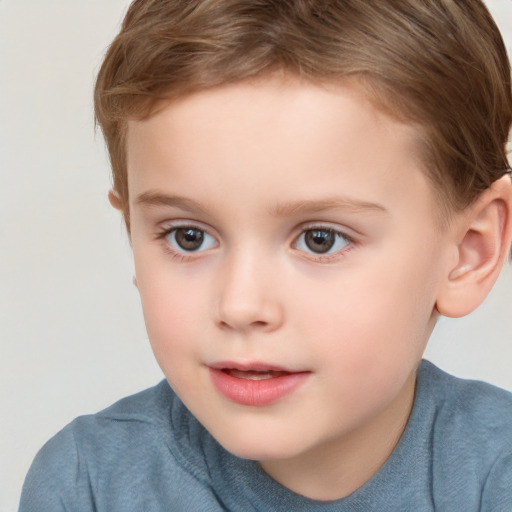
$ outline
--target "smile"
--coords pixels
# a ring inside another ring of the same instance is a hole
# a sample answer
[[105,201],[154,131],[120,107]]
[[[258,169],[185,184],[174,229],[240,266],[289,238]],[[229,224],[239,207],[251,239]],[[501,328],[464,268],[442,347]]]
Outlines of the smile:
[[290,371],[257,365],[250,366],[226,364],[221,363],[209,367],[210,374],[214,387],[225,397],[232,402],[242,405],[257,407],[270,405],[289,395],[308,379],[310,372],[300,372]]

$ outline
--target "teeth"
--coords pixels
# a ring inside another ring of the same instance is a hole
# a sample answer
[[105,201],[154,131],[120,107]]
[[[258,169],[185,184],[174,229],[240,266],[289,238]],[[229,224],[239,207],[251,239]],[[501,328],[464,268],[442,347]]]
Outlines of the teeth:
[[279,371],[245,371],[234,369],[230,369],[225,371],[231,376],[237,378],[249,380],[264,380],[273,378],[288,374],[287,372]]

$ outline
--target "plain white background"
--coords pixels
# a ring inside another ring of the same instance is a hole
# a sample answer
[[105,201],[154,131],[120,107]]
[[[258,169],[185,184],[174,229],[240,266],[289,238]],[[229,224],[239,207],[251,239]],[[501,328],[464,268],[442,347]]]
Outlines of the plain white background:
[[[23,479],[37,448],[77,415],[98,411],[119,398],[157,383],[162,377],[150,351],[136,291],[131,282],[133,273],[129,246],[119,217],[106,202],[110,181],[108,163],[101,135],[94,132],[92,108],[92,87],[104,50],[115,34],[128,4],[126,0],[92,0],[77,2],[69,0],[0,0],[0,180],[0,512],[15,511]],[[507,267],[491,296],[478,312],[462,320],[441,320],[426,356],[445,369],[459,376],[480,378],[512,390],[512,270]],[[487,1],[502,31],[510,52],[512,45],[512,0]]]

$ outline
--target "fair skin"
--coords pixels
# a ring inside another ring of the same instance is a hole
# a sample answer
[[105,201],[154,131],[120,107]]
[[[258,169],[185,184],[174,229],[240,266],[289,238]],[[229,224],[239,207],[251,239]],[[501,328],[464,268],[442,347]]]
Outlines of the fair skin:
[[352,86],[319,86],[292,79],[269,78],[255,83],[240,83],[194,94],[167,105],[145,121],[129,121],[127,143],[131,235],[137,282],[151,346],[166,378],[189,409],[226,449],[241,457],[257,460],[271,477],[297,493],[320,501],[345,497],[369,480],[382,466],[400,439],[412,408],[416,370],[437,317],[437,300],[446,294],[446,283],[460,259],[461,222],[442,228],[435,216],[437,198],[417,159],[417,130],[378,111]]

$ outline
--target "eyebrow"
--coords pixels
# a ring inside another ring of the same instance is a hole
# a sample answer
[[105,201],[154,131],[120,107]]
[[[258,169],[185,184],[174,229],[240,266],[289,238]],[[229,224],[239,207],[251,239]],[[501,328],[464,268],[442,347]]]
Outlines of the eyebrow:
[[195,200],[179,196],[163,194],[158,192],[149,191],[141,194],[136,198],[135,203],[144,207],[155,207],[162,206],[175,207],[186,211],[206,213],[205,209]]
[[[382,205],[378,203],[365,201],[346,197],[331,197],[319,200],[303,200],[280,203],[270,209],[270,215],[277,217],[287,217],[300,214],[313,214],[320,213],[331,210],[338,210],[349,211],[355,213],[367,213],[378,212],[387,213],[387,209]],[[141,194],[136,198],[135,203],[148,208],[161,206],[174,207],[190,212],[207,213],[206,209],[198,202],[192,199],[174,195],[169,195],[154,191],[149,191]]]
[[271,211],[272,215],[285,217],[300,214],[310,214],[321,213],[325,211],[336,210],[341,210],[356,213],[367,213],[378,212],[387,213],[387,209],[382,205],[378,203],[365,201],[346,197],[332,197],[319,200],[307,200],[282,203],[275,206]]

